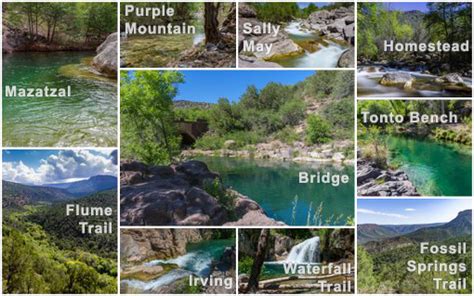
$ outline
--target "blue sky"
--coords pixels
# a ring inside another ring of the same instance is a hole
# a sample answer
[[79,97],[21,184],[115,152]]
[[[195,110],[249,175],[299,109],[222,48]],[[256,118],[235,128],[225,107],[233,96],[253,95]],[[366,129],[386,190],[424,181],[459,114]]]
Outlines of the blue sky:
[[458,212],[471,208],[471,200],[467,199],[387,199],[359,199],[357,212],[358,224],[372,223],[379,224],[421,224],[441,222],[447,222],[455,218]]
[[308,5],[312,3],[316,5],[317,7],[321,7],[326,6],[333,3],[334,2],[297,2],[297,4],[300,8],[304,8],[308,6]]
[[40,185],[54,183],[68,182],[86,179],[93,176],[100,175],[117,175],[117,158],[115,152],[112,156],[113,149],[103,149],[99,150],[3,150],[3,180],[24,184],[33,185]]
[[179,92],[175,99],[215,103],[220,97],[225,97],[232,101],[237,101],[249,85],[255,85],[259,90],[270,82],[278,82],[284,84],[294,84],[303,80],[314,73],[314,71],[293,71],[289,70],[277,71],[250,71],[246,70],[240,71],[232,71],[218,70],[216,71],[181,71],[184,75],[185,83],[177,85]]
[[428,10],[427,6],[427,2],[386,2],[382,5],[389,10],[409,11],[416,10],[423,12],[427,12]]

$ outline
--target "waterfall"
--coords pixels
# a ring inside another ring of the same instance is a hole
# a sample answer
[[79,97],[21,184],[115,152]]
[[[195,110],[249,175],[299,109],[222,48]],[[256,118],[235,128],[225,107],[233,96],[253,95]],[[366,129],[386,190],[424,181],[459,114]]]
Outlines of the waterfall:
[[212,256],[209,252],[201,251],[194,251],[196,252],[191,252],[173,259],[161,260],[153,260],[143,264],[146,266],[151,266],[165,264],[175,264],[179,266],[179,268],[198,274],[199,276],[206,277],[211,271],[212,260]]
[[320,259],[320,248],[319,250],[320,242],[320,237],[313,237],[302,242],[292,248],[286,260],[285,261],[289,263],[319,263]]

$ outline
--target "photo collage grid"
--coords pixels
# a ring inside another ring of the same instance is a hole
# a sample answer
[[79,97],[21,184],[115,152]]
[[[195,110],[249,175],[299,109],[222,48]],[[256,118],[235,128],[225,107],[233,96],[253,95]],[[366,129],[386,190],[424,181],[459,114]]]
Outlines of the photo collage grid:
[[2,1],[2,160],[2,294],[472,294],[472,2],[340,1],[336,2],[278,1],[101,1],[46,1],[40,2]]

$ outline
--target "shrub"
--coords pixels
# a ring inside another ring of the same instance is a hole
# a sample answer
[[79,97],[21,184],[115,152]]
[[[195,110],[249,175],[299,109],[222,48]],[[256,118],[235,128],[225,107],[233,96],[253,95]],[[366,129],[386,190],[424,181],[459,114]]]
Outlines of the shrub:
[[296,133],[294,129],[290,127],[285,127],[276,133],[276,138],[285,143],[289,144],[293,144],[294,142],[299,140],[300,136]]
[[307,119],[307,141],[312,144],[316,144],[325,143],[331,140],[331,131],[330,133],[331,128],[328,122],[321,117],[317,115],[310,115]]
[[245,256],[238,261],[238,265],[239,273],[249,274],[253,264],[253,258],[249,256]]

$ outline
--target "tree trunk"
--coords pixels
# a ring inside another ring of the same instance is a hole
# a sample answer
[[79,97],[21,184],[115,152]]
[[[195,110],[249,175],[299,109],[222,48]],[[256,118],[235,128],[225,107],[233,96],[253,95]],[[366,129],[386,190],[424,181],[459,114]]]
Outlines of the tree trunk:
[[220,35],[218,27],[219,26],[218,21],[218,14],[220,3],[215,3],[205,2],[205,10],[204,14],[205,18],[205,22],[204,26],[205,32],[205,40],[206,44],[210,43],[217,44],[220,39]]
[[168,137],[168,134],[166,128],[167,128],[163,119],[164,118],[159,118],[160,126],[161,124],[161,129],[166,148],[167,148],[168,156],[170,162],[171,164],[172,158],[172,152]]
[[249,280],[247,287],[247,293],[255,293],[258,289],[259,276],[264,262],[268,246],[269,236],[270,238],[270,229],[266,228],[262,229],[259,237],[256,255],[251,269]]
[[51,36],[49,42],[50,44],[53,43],[54,35],[55,37],[56,25],[56,20],[54,20],[54,23],[53,23]]

